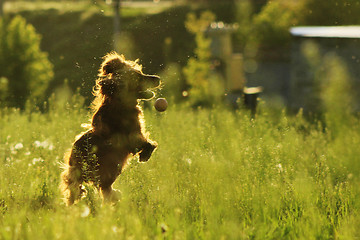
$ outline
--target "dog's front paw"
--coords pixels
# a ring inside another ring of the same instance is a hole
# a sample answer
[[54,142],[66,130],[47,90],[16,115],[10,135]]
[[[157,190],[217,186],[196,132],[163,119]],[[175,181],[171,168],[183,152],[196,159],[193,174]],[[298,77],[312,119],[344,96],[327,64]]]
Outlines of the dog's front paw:
[[147,151],[143,150],[139,155],[139,161],[142,162],[147,162],[150,158],[153,151]]
[[157,146],[157,144],[155,144],[147,143],[147,144],[140,153],[139,156],[139,161],[142,162],[147,162],[151,156],[151,155]]

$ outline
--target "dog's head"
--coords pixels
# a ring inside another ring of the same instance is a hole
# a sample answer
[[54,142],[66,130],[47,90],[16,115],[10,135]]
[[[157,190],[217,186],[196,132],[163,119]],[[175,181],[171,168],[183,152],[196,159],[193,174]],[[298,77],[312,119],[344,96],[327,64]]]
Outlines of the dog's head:
[[102,64],[99,71],[99,78],[97,81],[97,86],[101,94],[108,96],[113,96],[118,97],[142,99],[148,100],[154,97],[154,94],[151,90],[156,88],[160,86],[160,78],[157,76],[144,74],[142,71],[142,66],[135,61],[130,61],[125,59],[125,57],[114,52],[113,52],[106,55]]

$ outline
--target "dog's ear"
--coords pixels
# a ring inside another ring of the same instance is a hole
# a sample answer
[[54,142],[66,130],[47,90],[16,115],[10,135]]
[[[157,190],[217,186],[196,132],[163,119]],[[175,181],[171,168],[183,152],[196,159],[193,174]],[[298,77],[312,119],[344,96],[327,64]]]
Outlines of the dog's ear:
[[120,58],[114,58],[106,60],[103,63],[100,71],[102,75],[106,75],[111,74],[118,72],[118,71],[123,69],[125,65],[123,61],[122,62]]

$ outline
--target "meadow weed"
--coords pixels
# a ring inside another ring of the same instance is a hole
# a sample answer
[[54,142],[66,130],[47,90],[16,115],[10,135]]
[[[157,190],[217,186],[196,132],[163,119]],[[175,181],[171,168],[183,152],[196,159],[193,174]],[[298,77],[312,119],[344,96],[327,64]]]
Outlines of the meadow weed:
[[305,120],[301,113],[295,116],[289,116],[283,111],[272,111],[260,105],[260,114],[254,119],[250,118],[249,112],[241,110],[234,112],[218,106],[213,109],[193,109],[180,105],[173,105],[165,112],[160,114],[151,108],[144,109],[148,130],[160,145],[149,162],[144,164],[133,159],[114,185],[123,192],[121,201],[115,205],[103,205],[96,190],[87,186],[88,195],[76,205],[68,208],[64,206],[58,186],[63,154],[70,148],[74,137],[82,131],[81,124],[88,122],[89,114],[84,108],[71,105],[54,107],[50,104],[47,114],[37,110],[23,111],[1,108],[0,159],[0,239],[216,239],[355,239],[359,237],[359,175],[360,171],[359,156],[360,127],[358,119],[352,118],[352,130],[334,137],[319,124],[312,124]]

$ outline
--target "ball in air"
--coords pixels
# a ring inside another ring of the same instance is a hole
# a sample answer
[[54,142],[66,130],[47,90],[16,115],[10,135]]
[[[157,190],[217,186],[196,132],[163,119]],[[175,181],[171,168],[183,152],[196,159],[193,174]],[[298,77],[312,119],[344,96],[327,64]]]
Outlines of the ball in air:
[[159,98],[155,101],[154,106],[157,111],[162,112],[166,110],[168,105],[168,104],[165,98]]

